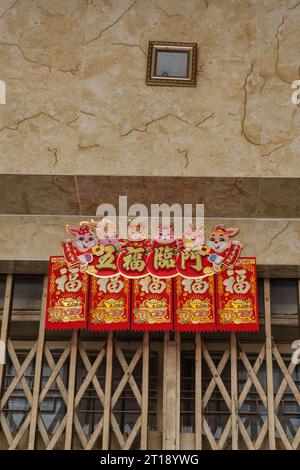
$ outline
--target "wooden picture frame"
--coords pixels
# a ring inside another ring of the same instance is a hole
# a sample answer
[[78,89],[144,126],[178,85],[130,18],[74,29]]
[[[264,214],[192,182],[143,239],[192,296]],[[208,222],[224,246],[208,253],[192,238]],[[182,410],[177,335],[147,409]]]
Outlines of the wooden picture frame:
[[187,86],[196,86],[197,70],[197,43],[163,42],[149,41],[147,64],[146,85]]

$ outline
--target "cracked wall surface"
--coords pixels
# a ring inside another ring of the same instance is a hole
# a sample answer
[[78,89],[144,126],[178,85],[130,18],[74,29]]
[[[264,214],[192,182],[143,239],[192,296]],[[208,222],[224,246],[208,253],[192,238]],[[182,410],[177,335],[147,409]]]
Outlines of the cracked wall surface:
[[[300,77],[300,2],[292,0],[92,0],[0,0],[0,78],[7,83],[7,105],[0,108],[0,173],[60,175],[78,174],[95,175],[177,176],[300,177],[300,110],[291,101],[291,83]],[[163,40],[197,42],[199,46],[198,82],[195,88],[145,86],[146,54],[149,40]]]
[[[0,107],[0,269],[6,270],[16,262],[31,261],[46,263],[49,255],[57,252],[67,218],[72,224],[84,217],[95,217],[97,206],[104,202],[117,206],[119,194],[128,196],[128,205],[141,201],[149,208],[152,203],[204,203],[207,231],[215,221],[240,227],[240,238],[245,244],[244,255],[256,256],[258,264],[269,275],[274,267],[296,268],[292,275],[299,276],[300,164],[300,106],[292,105],[292,82],[300,78],[300,1],[293,0],[0,0],[0,78],[7,84],[7,104]],[[145,86],[148,40],[197,42],[199,47],[197,86],[192,88]]]

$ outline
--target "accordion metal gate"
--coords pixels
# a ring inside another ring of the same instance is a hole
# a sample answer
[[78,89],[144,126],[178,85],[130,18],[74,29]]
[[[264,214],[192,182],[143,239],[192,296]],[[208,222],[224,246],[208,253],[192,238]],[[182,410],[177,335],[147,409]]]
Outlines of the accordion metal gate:
[[299,367],[291,363],[291,350],[289,344],[272,340],[269,281],[265,279],[265,298],[264,339],[259,342],[245,342],[242,335],[231,334],[221,341],[213,341],[213,335],[206,339],[198,332],[187,340],[185,335],[165,333],[162,339],[146,333],[126,340],[110,333],[103,337],[82,338],[78,332],[73,332],[70,338],[47,338],[44,328],[46,277],[44,284],[44,298],[40,316],[38,334],[35,339],[16,339],[11,324],[12,275],[8,275],[1,326],[1,339],[6,345],[7,356],[6,365],[0,365],[0,448],[5,449],[175,449],[278,449],[297,450],[300,445],[300,376]]

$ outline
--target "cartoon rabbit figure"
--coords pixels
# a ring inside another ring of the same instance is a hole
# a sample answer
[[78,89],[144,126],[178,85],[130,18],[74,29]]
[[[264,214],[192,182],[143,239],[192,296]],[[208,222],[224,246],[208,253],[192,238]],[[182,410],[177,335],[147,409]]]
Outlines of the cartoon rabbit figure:
[[113,245],[117,248],[119,249],[120,245],[117,234],[117,229],[115,223],[114,223],[110,220],[106,218],[104,218],[99,222],[95,222],[93,219],[91,222],[96,231],[97,238],[98,240],[98,244],[102,247],[108,245]]
[[212,251],[209,256],[209,260],[213,265],[214,271],[218,273],[221,269],[232,268],[239,256],[240,252],[242,248],[242,244],[236,240],[231,240],[230,238],[238,233],[238,228],[225,228],[225,226],[221,224],[217,224],[214,228],[206,242],[206,246]]
[[170,224],[159,224],[158,231],[157,235],[153,238],[155,239],[151,241],[152,248],[167,245],[170,247],[174,248],[178,248],[178,239],[175,238],[174,228],[174,224],[172,223]]
[[159,225],[159,235],[157,239],[156,239],[158,243],[163,244],[168,244],[173,242],[174,240],[174,228],[173,224],[170,224],[170,226],[168,225]]
[[203,226],[194,228],[192,223],[189,223],[189,230],[184,233],[183,236],[183,244],[185,249],[194,250],[201,250],[206,248],[204,246],[203,248],[204,242],[204,230]]
[[138,247],[139,246],[143,246],[145,250],[150,249],[151,245],[148,235],[148,231],[147,228],[146,223],[140,220],[139,221],[130,219],[129,218],[127,226],[127,239],[120,240],[120,246],[126,250],[128,246]]
[[98,242],[95,233],[94,233],[92,225],[87,222],[81,222],[79,227],[68,225],[66,227],[67,232],[73,235],[74,237],[72,244],[80,264],[80,267],[82,271],[86,270],[89,263],[93,260],[93,256],[90,251],[93,247],[97,246]]
[[143,221],[136,223],[130,219],[128,222],[127,230],[128,236],[128,240],[133,241],[142,241],[147,240],[148,236],[146,232],[146,225]]

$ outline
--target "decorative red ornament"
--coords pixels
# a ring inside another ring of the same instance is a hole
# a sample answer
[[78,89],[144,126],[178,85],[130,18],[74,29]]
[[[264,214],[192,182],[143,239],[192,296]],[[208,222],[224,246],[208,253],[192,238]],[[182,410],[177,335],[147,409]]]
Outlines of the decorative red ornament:
[[257,292],[256,258],[240,258],[234,267],[221,271],[216,277],[216,295],[217,325],[219,330],[228,331],[259,331],[258,305]]
[[128,330],[130,327],[130,309],[131,281],[119,275],[109,278],[97,278],[93,276],[90,276],[90,303],[89,314],[88,329],[92,331],[115,330]]
[[227,228],[222,224],[215,225],[204,245],[202,229],[198,232],[191,229],[183,240],[174,240],[174,226],[159,226],[159,236],[151,243],[143,231],[143,223],[128,227],[129,240],[118,240],[116,230],[109,230],[109,220],[105,225],[103,235],[98,223],[82,221],[78,226],[66,225],[67,232],[73,236],[73,240],[66,239],[62,244],[64,256],[50,257],[46,320],[46,330],[86,328],[88,301],[89,295],[90,305],[88,326],[90,330],[125,330],[130,328],[130,318],[132,330],[173,330],[173,302],[175,331],[259,331],[257,293],[256,262],[255,258],[239,258],[243,243],[232,239],[238,232],[238,228],[233,227]]
[[79,267],[68,267],[65,261],[64,257],[58,256],[50,257],[48,281],[48,290],[46,312],[46,321],[45,326],[47,330],[84,329],[86,328],[88,297],[88,274],[80,272]]
[[216,331],[215,304],[215,298],[214,275],[204,278],[196,279],[184,278],[180,276],[176,277],[174,283],[174,315],[175,331]]
[[131,329],[144,331],[148,330],[163,331],[173,329],[173,279],[160,279],[149,275],[141,279],[136,279],[132,281],[132,314]]

